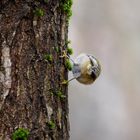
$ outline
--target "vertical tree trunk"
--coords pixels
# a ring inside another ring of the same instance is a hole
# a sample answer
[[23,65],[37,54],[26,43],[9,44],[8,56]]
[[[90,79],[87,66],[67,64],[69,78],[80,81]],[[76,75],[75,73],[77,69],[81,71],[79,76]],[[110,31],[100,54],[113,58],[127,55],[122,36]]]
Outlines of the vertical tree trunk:
[[[66,1],[54,0],[6,0],[1,0],[0,3],[0,140],[8,140],[15,139],[13,136],[18,128],[23,128],[29,131],[29,135],[28,139],[33,140],[69,140],[68,106],[67,85],[63,85],[61,84],[63,80],[67,80],[67,70],[65,67],[65,58],[61,58],[62,53],[66,48],[68,21],[68,16],[62,8],[62,4]],[[17,136],[17,140],[21,139],[26,140],[26,139]]]

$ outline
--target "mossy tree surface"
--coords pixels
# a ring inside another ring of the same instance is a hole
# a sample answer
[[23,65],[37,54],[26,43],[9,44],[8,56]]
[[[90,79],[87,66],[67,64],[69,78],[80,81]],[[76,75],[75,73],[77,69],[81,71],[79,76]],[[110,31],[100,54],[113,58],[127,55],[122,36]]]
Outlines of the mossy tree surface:
[[[0,140],[11,140],[13,135],[16,135],[16,133],[20,128],[25,129],[29,132],[28,139],[33,140],[69,140],[68,104],[67,85],[62,84],[62,81],[67,80],[68,76],[68,71],[65,65],[66,58],[61,58],[63,51],[67,49],[66,46],[68,30],[68,15],[62,8],[62,2],[59,0],[48,0],[47,2],[43,0],[1,0],[0,3]],[[65,98],[60,98],[52,93],[60,91]],[[43,57],[47,54],[52,57],[48,61]],[[53,122],[53,129],[49,126],[50,122]]]

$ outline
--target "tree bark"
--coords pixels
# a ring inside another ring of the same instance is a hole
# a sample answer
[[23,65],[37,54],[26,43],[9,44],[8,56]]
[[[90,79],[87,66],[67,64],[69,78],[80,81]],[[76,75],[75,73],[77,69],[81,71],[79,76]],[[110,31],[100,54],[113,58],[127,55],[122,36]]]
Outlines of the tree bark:
[[68,30],[67,14],[62,10],[60,0],[50,0],[46,1],[32,0],[1,0],[0,3],[0,140],[11,140],[14,132],[20,128],[26,128],[29,132],[28,140],[68,140],[69,138],[68,106],[68,90],[67,85],[60,84],[68,78],[68,71],[65,67],[65,58],[60,57],[66,49],[66,45]]

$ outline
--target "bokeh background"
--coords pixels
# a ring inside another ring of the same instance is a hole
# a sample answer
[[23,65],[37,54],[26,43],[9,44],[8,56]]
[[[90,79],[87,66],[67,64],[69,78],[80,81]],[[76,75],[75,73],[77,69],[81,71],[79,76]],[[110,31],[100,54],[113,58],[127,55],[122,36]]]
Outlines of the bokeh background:
[[[140,70],[140,0],[74,0],[73,9],[73,15],[70,22],[69,35],[69,39],[73,41],[71,45],[74,51],[73,59],[79,54],[83,52],[89,53],[94,55],[100,60],[102,67],[102,74],[96,81],[93,85],[87,86],[83,85],[79,83],[75,80],[69,83],[69,97],[70,119],[71,132],[70,133],[71,137],[70,140],[140,140]],[[72,77],[71,72],[68,78]]]

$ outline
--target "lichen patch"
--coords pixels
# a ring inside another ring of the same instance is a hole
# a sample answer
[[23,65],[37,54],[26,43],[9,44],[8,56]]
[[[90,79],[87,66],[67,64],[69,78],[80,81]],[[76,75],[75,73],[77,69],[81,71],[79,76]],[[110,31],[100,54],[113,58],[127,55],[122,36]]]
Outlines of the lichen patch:
[[10,55],[10,48],[6,45],[6,41],[4,41],[2,45],[2,54],[1,59],[2,65],[4,69],[4,70],[5,71],[1,72],[0,76],[1,74],[0,82],[2,83],[3,87],[3,93],[2,98],[5,99],[9,92],[11,87],[11,64],[12,66]]

